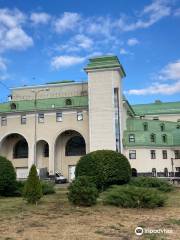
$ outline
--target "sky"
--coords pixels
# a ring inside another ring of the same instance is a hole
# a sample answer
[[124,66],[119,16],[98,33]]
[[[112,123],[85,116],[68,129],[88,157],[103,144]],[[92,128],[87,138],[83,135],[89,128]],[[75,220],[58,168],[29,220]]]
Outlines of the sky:
[[[148,103],[158,100],[165,102],[180,101],[180,0],[110,0],[93,0],[89,1],[81,0],[30,0],[26,1],[20,0],[0,0],[0,101],[6,101],[9,92],[8,88],[27,85],[42,84],[49,82],[65,80],[86,81],[87,75],[83,69],[86,65],[89,58],[104,55],[117,55],[126,72],[126,78],[123,79],[123,92],[131,104]],[[103,83],[103,79],[99,79]]]

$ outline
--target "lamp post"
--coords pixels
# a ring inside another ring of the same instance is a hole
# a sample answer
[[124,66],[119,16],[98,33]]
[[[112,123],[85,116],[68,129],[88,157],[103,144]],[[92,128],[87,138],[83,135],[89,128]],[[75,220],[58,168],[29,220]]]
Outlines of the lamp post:
[[36,149],[37,133],[37,97],[40,92],[49,91],[49,88],[44,88],[46,89],[42,89],[36,90],[32,89],[32,91],[34,94],[34,106],[35,110],[34,108],[35,113],[34,118],[34,124],[35,122],[34,127],[34,163],[37,168],[37,156]]

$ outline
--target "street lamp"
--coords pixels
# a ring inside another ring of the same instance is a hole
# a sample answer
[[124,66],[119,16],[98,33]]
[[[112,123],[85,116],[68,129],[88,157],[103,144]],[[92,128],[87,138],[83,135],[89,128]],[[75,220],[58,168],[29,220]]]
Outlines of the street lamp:
[[34,125],[35,129],[34,127],[34,163],[37,168],[37,158],[36,153],[37,155],[36,151],[36,147],[37,135],[37,97],[40,92],[49,91],[49,88],[44,88],[46,89],[40,89],[38,90],[32,89],[32,91],[34,94],[34,104],[35,110],[34,108],[35,113],[34,120],[35,124]]

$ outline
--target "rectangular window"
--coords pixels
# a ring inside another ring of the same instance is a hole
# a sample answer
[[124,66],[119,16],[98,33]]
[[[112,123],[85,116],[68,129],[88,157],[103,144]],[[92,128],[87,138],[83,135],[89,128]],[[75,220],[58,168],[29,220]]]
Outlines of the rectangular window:
[[153,119],[154,120],[159,120],[159,117],[158,116],[154,116]]
[[135,142],[135,135],[134,134],[130,134],[129,137],[129,142]]
[[136,159],[136,150],[129,150],[129,159]]
[[174,151],[175,159],[180,159],[180,150],[176,150]]
[[62,112],[57,112],[56,115],[56,122],[62,122]]
[[162,153],[163,159],[167,159],[167,150],[162,150]]
[[26,115],[21,115],[21,124],[26,124]]
[[81,112],[77,112],[77,119],[78,121],[82,121],[83,119],[83,113]]
[[7,117],[6,116],[2,116],[1,119],[1,126],[6,126],[7,124]]
[[154,150],[149,151],[151,152],[151,159],[156,159],[156,151]]
[[40,123],[44,123],[44,113],[39,113],[38,116],[38,122]]

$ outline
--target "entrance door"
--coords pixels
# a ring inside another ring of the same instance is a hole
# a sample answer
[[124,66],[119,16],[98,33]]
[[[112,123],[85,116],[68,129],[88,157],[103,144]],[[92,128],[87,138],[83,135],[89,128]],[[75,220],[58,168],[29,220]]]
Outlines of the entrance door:
[[70,167],[69,165],[69,180],[70,182],[74,180],[75,178],[75,168],[76,166],[75,165],[71,165]]

